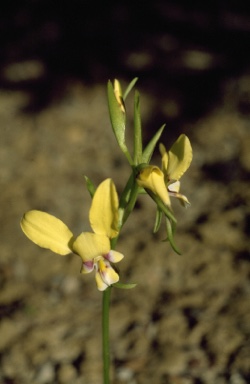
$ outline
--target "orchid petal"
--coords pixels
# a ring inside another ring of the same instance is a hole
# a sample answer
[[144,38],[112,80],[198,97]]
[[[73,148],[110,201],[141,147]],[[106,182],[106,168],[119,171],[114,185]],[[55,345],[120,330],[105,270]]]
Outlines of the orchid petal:
[[192,160],[192,148],[189,140],[187,136],[182,133],[175,142],[168,153],[168,159],[167,170],[163,170],[167,173],[168,180],[179,180],[189,167]]
[[73,249],[75,253],[76,253],[82,258],[83,262],[87,262],[94,259],[95,257],[100,256],[104,254],[107,254],[110,250],[110,243],[108,237],[103,235],[93,234],[95,233],[84,232],[79,235],[76,239],[73,244]]
[[113,250],[109,250],[111,251],[106,255],[104,257],[111,262],[116,263],[121,261],[124,257],[124,255],[119,252]]
[[97,271],[95,275],[95,279],[96,281],[97,287],[99,291],[104,291],[107,287],[108,289],[108,284],[105,283],[102,278],[100,274],[101,273]]
[[186,207],[185,208],[189,206],[190,204],[191,206],[191,204],[185,195],[183,195],[179,193],[173,192],[169,192],[169,195],[174,197],[178,199],[179,199],[180,202],[182,206]]
[[169,196],[164,180],[164,175],[160,168],[153,166],[148,165],[142,169],[137,177],[137,182],[139,186],[152,191],[155,195],[159,196],[162,201],[167,205],[170,206],[170,201]]
[[119,207],[118,197],[115,185],[111,179],[107,179],[101,183],[96,190],[92,202],[89,214],[90,225],[95,233],[100,235],[104,235],[110,238],[115,238],[118,234],[118,205]]
[[180,189],[180,181],[176,181],[171,183],[168,185],[168,190],[169,192],[173,192],[178,193]]
[[99,273],[99,274],[103,281],[107,286],[109,286],[119,281],[119,276],[115,270],[113,269],[108,261],[104,259],[101,259],[98,263],[98,271],[96,275]]
[[54,252],[61,255],[66,255],[72,252],[71,244],[74,238],[72,233],[66,225],[62,221],[55,217],[45,212],[40,211],[36,210],[32,210],[24,214],[20,224],[23,231],[26,236],[33,242],[39,246],[43,248],[49,249]]
[[82,266],[81,271],[82,274],[86,274],[92,272],[94,268],[94,262],[92,261],[86,261],[88,262],[83,262]]

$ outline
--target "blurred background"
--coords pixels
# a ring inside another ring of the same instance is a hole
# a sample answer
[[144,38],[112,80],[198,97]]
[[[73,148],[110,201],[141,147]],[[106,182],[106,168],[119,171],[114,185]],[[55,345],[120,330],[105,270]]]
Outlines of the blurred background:
[[[106,86],[108,79],[119,78],[124,88],[133,77],[140,77],[137,84],[141,97],[144,143],[148,141],[162,124],[167,123],[162,140],[168,149],[182,131],[190,137],[194,152],[193,162],[182,183],[182,191],[193,204],[186,210],[173,202],[178,224],[176,242],[184,255],[175,255],[168,244],[160,242],[165,236],[164,227],[155,236],[152,232],[155,215],[155,205],[146,197],[140,198],[131,219],[124,228],[118,248],[126,257],[119,266],[122,281],[136,281],[139,285],[131,292],[114,290],[111,311],[112,370],[113,384],[146,384],[247,384],[250,380],[250,289],[249,242],[250,100],[250,13],[247,1],[146,1],[114,1],[89,3],[78,0],[68,2],[29,0],[21,2],[10,1],[0,6],[0,177],[1,195],[0,314],[0,384],[65,384],[76,383],[101,384],[101,351],[100,347],[101,295],[96,289],[92,276],[80,276],[80,261],[74,256],[61,257],[38,248],[27,240],[21,232],[19,222],[24,212],[30,209],[41,209],[60,217],[76,234],[89,229],[88,218],[90,199],[85,187],[83,175],[87,175],[97,184],[107,177],[112,177],[120,193],[131,172],[113,137],[107,109]],[[131,95],[127,107],[127,142],[132,149],[133,99]],[[160,159],[156,150],[153,161],[160,166]]]

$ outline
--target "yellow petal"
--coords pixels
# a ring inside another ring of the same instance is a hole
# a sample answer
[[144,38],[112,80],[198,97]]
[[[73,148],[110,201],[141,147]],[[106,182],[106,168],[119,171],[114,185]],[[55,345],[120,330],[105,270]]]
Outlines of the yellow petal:
[[45,212],[34,210],[25,213],[21,221],[21,227],[26,236],[33,242],[41,247],[49,249],[58,254],[62,255],[66,255],[72,252],[71,244],[73,240],[73,234],[69,229],[62,221],[51,215]]
[[187,136],[182,133],[173,145],[168,153],[168,160],[167,169],[163,171],[167,173],[168,180],[179,180],[189,167],[192,160],[192,148],[189,140]]
[[96,257],[99,256],[107,254],[110,250],[110,244],[109,240],[107,236],[86,232],[87,233],[81,233],[76,239],[73,244],[73,248],[74,252],[78,254],[82,259],[84,262],[92,260]]
[[89,215],[90,224],[93,230],[96,234],[105,235],[112,239],[118,235],[118,205],[119,207],[118,197],[115,185],[111,179],[106,179],[97,188],[93,198],[90,210]]
[[164,180],[164,175],[162,171],[157,167],[148,165],[140,171],[139,175],[137,177],[137,181],[138,185],[146,189],[150,190],[155,194],[160,197],[160,198],[165,204],[170,206],[170,201],[169,196]]
[[164,174],[165,179],[165,183],[167,183],[169,181],[167,175],[168,163],[169,159],[168,154],[165,147],[162,143],[160,143],[159,148],[162,158],[162,170]]
[[116,78],[114,81],[114,93],[118,103],[123,113],[124,112],[125,114],[125,107],[122,95],[122,91],[121,86],[118,80]]
[[96,274],[96,278],[97,286],[99,290],[103,290],[107,288],[107,286],[109,286],[119,281],[119,276],[116,271],[112,268],[109,262],[103,259],[101,259],[98,263],[98,271]]
[[110,252],[104,257],[107,259],[111,262],[114,263],[120,262],[124,257],[124,255],[123,254],[119,252],[114,250],[110,250]]
[[95,278],[98,290],[101,291],[103,291],[108,288],[108,286],[103,280],[99,272],[97,271],[95,275]]

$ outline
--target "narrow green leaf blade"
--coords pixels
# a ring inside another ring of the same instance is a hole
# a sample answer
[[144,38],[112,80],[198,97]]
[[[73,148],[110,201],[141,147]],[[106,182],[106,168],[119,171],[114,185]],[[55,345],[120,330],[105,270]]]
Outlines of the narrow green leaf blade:
[[162,133],[165,127],[165,123],[156,133],[150,141],[145,148],[143,152],[142,159],[142,163],[147,163],[147,165],[150,161],[156,145],[161,136]]
[[142,138],[141,123],[140,102],[140,96],[138,91],[135,92],[134,103],[134,164],[137,165],[141,163],[142,161]]
[[91,180],[85,175],[84,176],[85,180],[87,189],[88,189],[88,191],[90,194],[91,198],[93,198],[96,188]]
[[137,76],[136,78],[135,78],[130,82],[125,91],[123,95],[123,99],[126,100],[127,97],[130,92],[131,91],[138,80]]
[[137,284],[135,283],[122,283],[118,282],[112,285],[112,286],[116,288],[123,289],[131,289],[137,286]]

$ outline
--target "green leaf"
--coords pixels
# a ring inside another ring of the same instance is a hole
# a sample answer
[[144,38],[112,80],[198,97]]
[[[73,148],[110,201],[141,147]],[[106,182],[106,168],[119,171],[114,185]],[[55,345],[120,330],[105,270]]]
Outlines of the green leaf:
[[135,78],[130,82],[125,91],[123,95],[123,100],[125,101],[128,95],[136,83],[138,79],[137,77]]
[[165,123],[156,133],[150,141],[145,148],[143,152],[142,159],[142,163],[147,163],[147,165],[150,161],[156,145],[161,136],[162,133],[165,127]]
[[133,161],[126,145],[125,140],[125,130],[126,126],[125,125],[126,117],[123,105],[122,103],[119,103],[115,95],[114,88],[111,82],[112,81],[108,81],[108,87],[107,85],[108,95],[108,102],[110,118],[111,123],[112,127],[114,133],[119,146],[127,158],[131,166],[132,164],[133,166]]
[[137,286],[137,284],[135,283],[122,283],[118,282],[112,285],[112,286],[116,288],[123,289],[131,289]]
[[90,194],[91,198],[93,198],[96,188],[91,180],[85,175],[84,176],[85,180],[87,189],[88,189],[88,191]]
[[142,139],[141,124],[140,103],[140,96],[138,91],[135,92],[134,103],[134,164],[137,165],[141,163],[142,157]]

